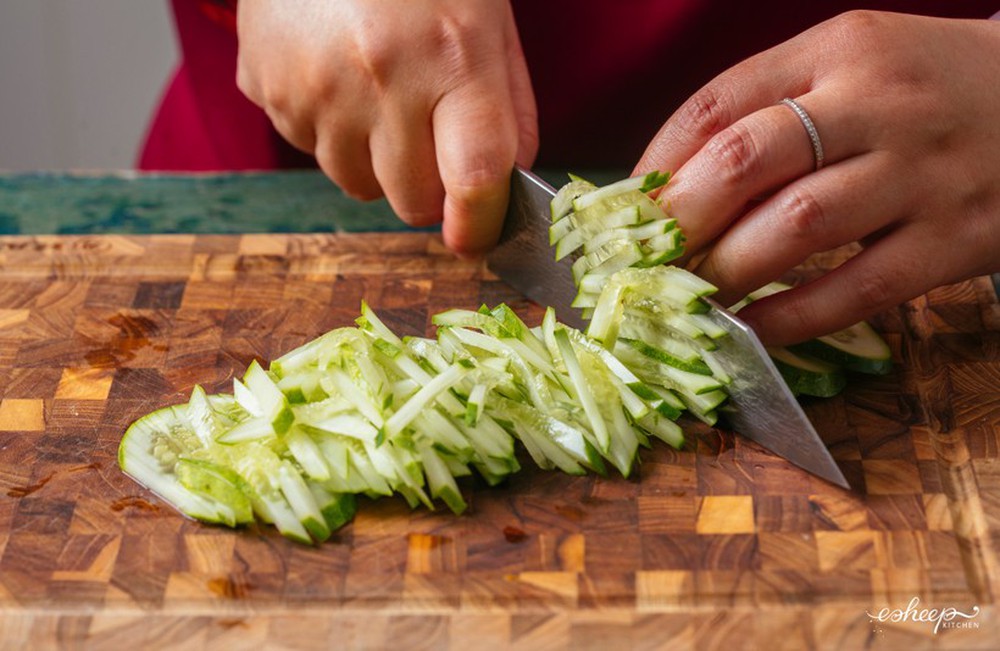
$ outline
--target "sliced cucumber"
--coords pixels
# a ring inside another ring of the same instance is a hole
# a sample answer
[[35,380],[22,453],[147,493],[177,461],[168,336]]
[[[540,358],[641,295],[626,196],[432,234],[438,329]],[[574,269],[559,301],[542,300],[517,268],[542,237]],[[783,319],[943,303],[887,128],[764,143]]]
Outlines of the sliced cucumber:
[[842,366],[846,369],[866,374],[883,375],[890,373],[892,369],[892,355],[888,345],[867,322],[860,322],[840,331],[789,347],[794,352],[812,356],[818,359]]
[[819,397],[831,397],[841,392],[846,384],[846,378],[841,368],[833,364],[814,358],[794,353],[786,348],[772,347],[767,350],[793,395],[805,395]]

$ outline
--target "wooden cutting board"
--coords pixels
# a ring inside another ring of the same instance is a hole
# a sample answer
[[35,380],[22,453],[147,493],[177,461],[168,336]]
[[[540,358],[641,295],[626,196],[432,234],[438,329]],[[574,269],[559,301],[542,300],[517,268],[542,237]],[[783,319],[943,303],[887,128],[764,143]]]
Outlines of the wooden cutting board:
[[[189,522],[119,472],[115,455],[122,432],[133,419],[161,405],[185,401],[193,383],[222,392],[254,357],[267,360],[332,328],[352,323],[364,297],[398,333],[429,333],[429,315],[442,309],[508,302],[531,323],[542,313],[474,262],[457,261],[428,234],[325,235],[0,237],[0,639],[5,647],[208,648],[467,648],[605,649],[610,648],[994,648],[1000,632],[993,603],[1000,589],[996,551],[1000,538],[1000,309],[987,278],[936,291],[876,320],[893,347],[898,369],[884,378],[856,378],[842,396],[805,405],[855,490],[845,491],[812,477],[731,432],[692,426],[682,452],[658,443],[644,454],[634,479],[567,476],[530,467],[496,489],[471,480],[462,485],[471,510],[463,516],[409,509],[397,498],[362,502],[356,520],[318,548],[289,543],[268,527],[235,531]],[[920,608],[981,609],[960,628],[873,621],[865,611],[906,607],[916,597]],[[803,279],[838,260],[828,255],[800,271]]]

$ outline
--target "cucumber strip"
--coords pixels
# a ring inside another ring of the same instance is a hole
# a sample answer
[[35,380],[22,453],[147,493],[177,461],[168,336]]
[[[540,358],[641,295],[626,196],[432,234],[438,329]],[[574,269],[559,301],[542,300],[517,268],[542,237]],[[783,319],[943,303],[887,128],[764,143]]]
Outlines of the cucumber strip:
[[217,434],[217,427],[215,421],[214,411],[210,404],[206,393],[200,385],[195,385],[192,390],[190,398],[187,404],[187,416],[193,430],[197,435],[203,446],[211,445]]
[[383,428],[386,436],[391,438],[408,426],[440,393],[449,389],[464,377],[469,370],[456,363],[434,378],[420,389],[397,411],[386,420]]
[[[563,236],[559,238],[559,233],[553,233],[553,229],[560,231],[564,229],[556,228],[564,223],[569,223],[567,219],[553,225],[550,229],[550,243],[555,237],[555,257],[557,261],[586,246],[587,240],[604,236],[604,242],[619,238],[610,238],[603,234],[613,232],[624,227],[638,224],[641,218],[641,214],[638,206],[628,206],[622,209],[614,211],[567,231]],[[591,246],[587,253],[595,250],[598,246]],[[636,240],[643,238],[633,237],[628,239]]]
[[654,345],[674,358],[688,364],[697,364],[701,359],[703,350],[692,342],[690,337],[684,337],[671,328],[663,328],[657,322],[642,318],[635,318],[632,313],[627,311],[623,316],[619,332],[619,338],[639,340]]
[[355,495],[348,493],[338,493],[329,491],[321,485],[314,482],[307,482],[310,490],[324,518],[326,526],[332,532],[337,530],[352,520],[356,513],[357,507]]
[[269,495],[261,495],[257,505],[265,509],[266,517],[270,520],[283,536],[297,542],[309,545],[313,544],[313,540],[309,532],[299,519],[285,497],[279,493]]
[[709,317],[703,314],[687,314],[682,318],[687,318],[702,332],[708,337],[712,339],[717,340],[728,336],[728,332],[721,326],[716,323]]
[[229,445],[252,441],[256,441],[268,438],[272,438],[276,435],[272,422],[266,418],[262,417],[255,417],[247,420],[224,432],[215,440],[219,443]]
[[578,212],[591,207],[600,202],[608,199],[616,195],[632,191],[648,192],[663,185],[669,180],[669,176],[655,171],[643,176],[632,177],[604,186],[580,196],[572,202],[573,209]]
[[[581,289],[571,303],[571,307],[580,309],[589,308],[595,308],[599,299],[599,292],[588,291]],[[589,274],[583,278],[585,282],[593,274]],[[606,280],[607,276],[602,274],[597,277]]]
[[253,512],[249,497],[254,492],[251,486],[236,473],[229,468],[206,460],[182,458],[177,461],[174,471],[181,485],[194,493],[204,497],[216,505],[223,523],[231,527],[253,522]]
[[[604,231],[618,229],[626,226],[638,224],[649,219],[644,217],[642,208],[636,204],[632,204],[616,209],[612,209],[601,214],[591,213],[570,214],[566,218],[552,224],[549,229],[549,235],[550,245],[556,245],[571,236],[578,241],[577,247],[588,237],[597,235]],[[665,216],[660,213],[660,221]]]
[[276,434],[280,435],[286,432],[294,420],[294,415],[289,406],[288,400],[268,374],[259,364],[256,360],[253,360],[244,375],[243,382],[255,399],[260,409],[261,417],[269,420]]
[[623,270],[642,259],[643,253],[639,243],[615,241],[577,259],[571,267],[575,282],[579,284],[587,273],[593,273],[607,275]]
[[[568,474],[581,475],[587,472],[579,462],[589,458],[583,436],[579,430],[545,415],[532,407],[501,398],[498,407],[503,415],[514,422],[519,436],[535,462],[540,468],[557,467]],[[553,434],[559,439],[554,441],[549,434]]]
[[646,381],[673,389],[697,395],[713,392],[723,388],[722,383],[712,376],[695,373],[687,372],[648,356],[633,347],[628,343],[620,340],[615,344],[614,354],[631,368],[642,378]]
[[671,419],[663,416],[656,412],[651,412],[638,421],[639,426],[651,435],[665,442],[675,448],[681,448],[684,443],[684,434],[682,428]]
[[326,419],[303,423],[322,431],[353,438],[363,443],[375,443],[379,437],[379,430],[366,419],[359,414],[344,413],[335,415]]
[[[331,481],[337,478],[344,480],[351,478],[348,448],[344,443],[334,436],[321,435],[316,438],[316,443],[330,472],[330,475],[327,481]],[[363,489],[354,492],[361,492]]]
[[[606,229],[599,232],[582,243],[584,253],[589,253],[614,240],[635,241],[647,240],[670,233],[674,230],[677,223],[673,220],[663,219]],[[677,239],[673,236],[669,236],[671,240]],[[657,240],[661,242],[666,240]]]
[[625,416],[620,404],[611,406],[610,412],[616,435],[611,438],[611,445],[605,456],[625,478],[629,477],[633,468],[640,442],[637,430],[632,427]]
[[313,371],[299,371],[285,376],[278,380],[277,386],[286,396],[289,402],[298,404],[318,401],[327,397],[319,384],[320,373]]
[[487,385],[483,383],[479,383],[475,385],[470,393],[466,404],[467,408],[465,416],[465,421],[467,425],[473,426],[477,424],[482,413],[485,405],[486,394],[488,389]]
[[723,404],[728,399],[728,395],[724,391],[720,390],[713,391],[702,394],[697,394],[681,388],[676,390],[690,412],[695,416],[707,424],[714,425],[717,421],[717,416],[715,410]]
[[459,423],[459,427],[476,450],[479,456],[484,459],[491,458],[509,460],[514,458],[514,440],[507,431],[496,422],[490,413],[485,413],[481,415],[479,423],[474,427],[467,427]]
[[301,524],[315,541],[321,542],[329,538],[331,532],[326,524],[326,520],[308,486],[289,461],[284,461],[280,467],[277,478],[282,492]]
[[573,202],[578,197],[596,190],[598,186],[581,179],[574,179],[559,190],[550,202],[550,210],[553,222],[560,220],[570,213],[573,209]]
[[369,396],[360,388],[354,382],[342,369],[329,369],[327,373],[321,380],[321,386],[330,396],[341,395],[356,407],[375,427],[380,428],[384,425],[384,419],[380,406],[375,404]]
[[235,399],[240,406],[253,417],[259,417],[263,416],[263,409],[259,402],[252,392],[239,379],[234,378],[233,382],[234,394]]
[[597,442],[598,449],[607,453],[611,444],[610,435],[600,410],[589,387],[585,376],[565,328],[557,328],[554,333],[554,337],[572,384],[576,397],[582,405]]
[[447,465],[430,446],[425,444],[419,446],[419,453],[427,478],[428,484],[432,498],[441,498],[455,514],[461,514],[466,510],[467,505],[455,480]]
[[286,435],[285,441],[291,454],[301,467],[307,476],[318,481],[327,481],[330,477],[330,470],[319,447],[311,437],[300,426],[293,426]]
[[[351,466],[361,477],[368,490],[381,495],[389,495],[393,494],[393,488],[385,477],[378,472],[371,460],[367,455],[365,446],[359,442],[353,441],[347,447],[348,456]],[[393,479],[396,473],[393,471]]]
[[374,333],[376,337],[389,343],[397,349],[402,349],[403,345],[402,340],[397,336],[387,327],[370,307],[366,301],[362,300],[361,307],[361,315],[358,320],[361,327]]
[[462,344],[475,347],[494,354],[520,359],[544,373],[551,372],[552,367],[551,361],[545,359],[532,349],[517,340],[502,340],[493,338],[478,332],[462,328],[449,328],[448,332],[459,340]]
[[689,361],[679,358],[659,347],[650,344],[644,341],[620,336],[618,341],[627,345],[646,357],[684,372],[713,377],[712,370],[699,355],[695,360]]
[[443,447],[453,454],[465,458],[469,458],[473,450],[471,445],[462,431],[445,416],[435,409],[427,408],[412,421],[412,427],[418,431],[435,444]]

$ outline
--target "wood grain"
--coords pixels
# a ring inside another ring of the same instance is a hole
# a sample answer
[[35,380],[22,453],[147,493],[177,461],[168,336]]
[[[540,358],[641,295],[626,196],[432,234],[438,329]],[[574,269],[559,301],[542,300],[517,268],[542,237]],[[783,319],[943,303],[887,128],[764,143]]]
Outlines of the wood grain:
[[[455,260],[428,234],[326,235],[5,237],[0,239],[0,639],[3,648],[79,647],[102,648],[381,648],[538,648],[542,649],[639,648],[994,648],[999,634],[994,602],[1000,588],[996,549],[1000,539],[1000,338],[997,300],[986,278],[939,290],[876,319],[896,353],[897,369],[885,378],[856,378],[837,399],[806,402],[806,409],[855,488],[848,492],[813,478],[736,434],[691,424],[685,450],[658,445],[643,454],[637,478],[574,477],[526,468],[497,489],[469,479],[461,484],[470,508],[464,516],[409,509],[400,500],[363,501],[357,519],[316,549],[287,542],[269,527],[232,531],[187,521],[122,474],[115,463],[118,440],[131,420],[161,405],[185,400],[194,382],[222,392],[253,358],[267,360],[334,327],[351,324],[364,297],[394,330],[407,334],[429,333],[429,316],[440,309],[506,301],[531,322],[542,312],[474,262]],[[865,611],[903,607],[916,596],[927,607],[983,608],[974,628],[934,631],[922,622],[873,623]],[[803,279],[838,260],[830,256],[813,260],[798,272]]]

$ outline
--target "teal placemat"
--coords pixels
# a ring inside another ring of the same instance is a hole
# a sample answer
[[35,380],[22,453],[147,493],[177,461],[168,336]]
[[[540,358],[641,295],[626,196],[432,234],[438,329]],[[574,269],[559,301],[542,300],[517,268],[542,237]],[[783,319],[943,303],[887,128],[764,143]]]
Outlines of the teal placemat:
[[0,175],[0,232],[5,234],[200,233],[374,231],[407,230],[384,201],[362,203],[345,196],[320,173],[311,171],[273,173],[190,175],[134,175],[28,174]]
[[[42,173],[0,174],[0,234],[199,233],[307,232],[381,232],[411,230],[397,218],[385,200],[364,203],[349,198],[317,170],[283,172],[169,175],[125,173],[96,174]],[[622,173],[606,172],[590,173],[596,183],[619,179]],[[565,182],[566,174],[547,172],[542,174],[557,186]]]

